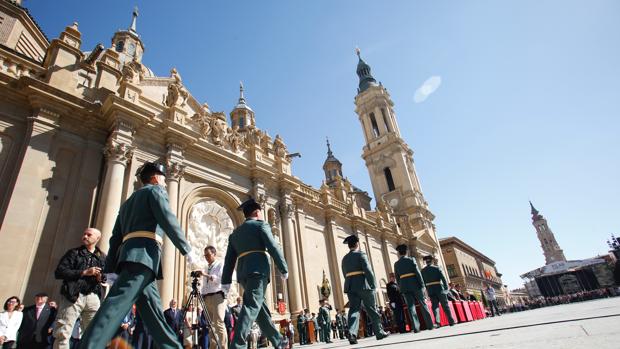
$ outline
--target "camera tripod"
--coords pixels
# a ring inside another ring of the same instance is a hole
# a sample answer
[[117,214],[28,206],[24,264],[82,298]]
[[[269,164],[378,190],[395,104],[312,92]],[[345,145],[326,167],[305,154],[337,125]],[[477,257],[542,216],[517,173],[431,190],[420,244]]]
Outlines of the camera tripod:
[[[189,295],[182,313],[183,319],[185,322],[186,315],[190,305],[196,305],[196,300],[198,300],[198,304],[202,307],[201,313],[205,320],[207,328],[209,332],[209,336],[213,336],[217,345],[216,349],[221,349],[220,340],[212,325],[211,319],[205,303],[198,289],[198,277],[192,273],[191,276],[193,278],[191,286],[192,290]],[[198,345],[195,339],[193,339],[193,343],[192,347],[197,349]],[[192,323],[190,329],[192,335],[196,330]],[[193,311],[197,310],[196,306]],[[195,338],[194,336],[191,338]]]

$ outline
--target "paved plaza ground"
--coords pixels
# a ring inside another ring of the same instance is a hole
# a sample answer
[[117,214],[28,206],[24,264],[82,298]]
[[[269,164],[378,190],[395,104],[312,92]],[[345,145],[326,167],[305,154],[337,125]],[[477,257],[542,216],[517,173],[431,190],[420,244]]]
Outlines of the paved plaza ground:
[[587,348],[620,348],[620,296],[615,298],[596,300],[544,308],[504,315],[429,331],[423,331],[418,334],[394,334],[384,340],[378,341],[373,338],[360,339],[358,345],[350,346],[347,341],[336,340],[333,344],[318,344],[302,347],[307,348],[383,348],[387,349],[406,348],[430,348],[447,349],[470,348]]

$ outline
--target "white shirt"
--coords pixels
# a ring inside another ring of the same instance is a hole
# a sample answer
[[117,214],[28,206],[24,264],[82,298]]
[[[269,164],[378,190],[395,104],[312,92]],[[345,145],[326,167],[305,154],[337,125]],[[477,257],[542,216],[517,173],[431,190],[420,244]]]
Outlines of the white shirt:
[[23,313],[18,311],[14,311],[9,319],[9,312],[4,312],[0,313],[0,336],[5,336],[7,341],[15,341],[17,336],[17,332],[21,324],[23,316]]
[[486,291],[486,295],[489,301],[490,300],[496,300],[496,295],[494,288],[490,287],[485,290]]
[[[203,281],[201,291],[201,295],[222,291],[221,285],[221,281],[223,265],[220,261],[216,260],[206,268],[203,272]],[[214,279],[208,280],[210,275]]]

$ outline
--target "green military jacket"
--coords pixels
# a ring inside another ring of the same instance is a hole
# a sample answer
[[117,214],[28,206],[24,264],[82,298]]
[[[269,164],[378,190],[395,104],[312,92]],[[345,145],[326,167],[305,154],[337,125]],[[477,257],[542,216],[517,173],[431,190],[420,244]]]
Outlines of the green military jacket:
[[[424,280],[426,284],[428,295],[437,295],[445,292],[448,288],[447,282],[442,271],[439,267],[432,265],[428,266],[428,265],[422,269],[422,275]],[[440,282],[437,285],[436,282]]]
[[[424,279],[423,279],[419,268],[417,264],[413,258],[408,256],[404,256],[398,259],[394,264],[394,270],[395,276],[399,286],[401,292],[409,292],[420,289],[425,287]],[[413,276],[409,276],[410,274],[414,274]],[[401,277],[404,275],[406,277]]]
[[287,264],[279,247],[275,240],[268,224],[261,220],[250,219],[246,219],[244,223],[237,227],[230,236],[223,269],[221,282],[223,285],[232,283],[232,274],[236,264],[237,280],[243,284],[248,277],[253,274],[257,274],[267,279],[270,277],[270,261],[269,256],[265,253],[250,253],[240,258],[237,258],[245,252],[252,251],[268,251],[275,263],[279,271],[283,274],[288,273],[288,269]]
[[297,318],[297,325],[298,329],[302,329],[305,326],[306,318],[303,314],[299,314]]
[[170,210],[167,193],[162,186],[147,184],[135,192],[121,205],[109,243],[109,249],[104,272],[108,273],[113,272],[119,273],[123,262],[131,262],[143,264],[154,272],[158,279],[163,279],[161,264],[161,247],[157,241],[149,238],[132,238],[123,242],[123,237],[130,233],[138,231],[147,231],[154,232],[163,238],[166,234],[184,256],[192,249],[186,240],[175,215]]
[[327,324],[331,325],[331,321],[329,311],[327,307],[323,306],[319,307],[318,321],[321,326],[323,326]]
[[[371,268],[367,257],[365,253],[359,250],[350,251],[350,252],[343,257],[341,268],[342,266],[342,271],[345,278],[344,289],[345,293],[362,291],[363,290],[374,290],[376,286],[374,274]],[[347,277],[346,274],[354,272],[360,272],[360,271],[364,273]]]

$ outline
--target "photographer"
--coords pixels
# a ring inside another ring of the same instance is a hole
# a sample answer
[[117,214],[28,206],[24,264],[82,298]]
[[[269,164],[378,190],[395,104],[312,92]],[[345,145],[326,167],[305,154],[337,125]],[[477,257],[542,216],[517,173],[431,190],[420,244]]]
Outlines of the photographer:
[[56,279],[63,280],[61,291],[62,297],[60,301],[60,308],[56,319],[54,348],[68,349],[75,322],[80,317],[83,328],[87,327],[100,306],[100,300],[103,294],[103,288],[101,284],[104,280],[103,270],[106,255],[96,247],[102,233],[94,228],[87,228],[84,232],[82,238],[82,246],[70,250],[61,258],[55,272]]
[[[217,252],[214,246],[207,246],[204,250],[204,255],[208,265],[206,269],[192,272],[192,276],[203,276],[201,294],[212,322],[212,327],[220,342],[221,349],[227,349],[227,333],[224,320],[227,304],[225,294],[222,289],[221,281],[223,268],[222,263],[216,259]],[[215,336],[210,335],[210,349],[216,349],[217,347]]]

